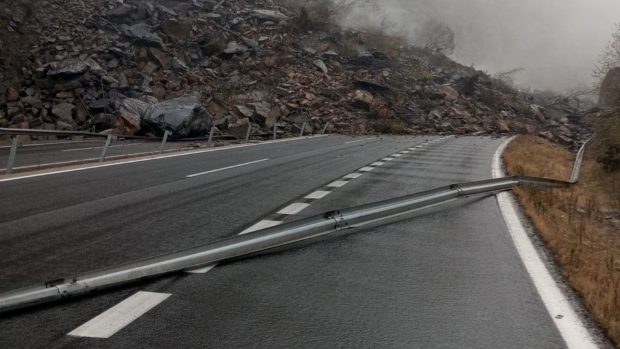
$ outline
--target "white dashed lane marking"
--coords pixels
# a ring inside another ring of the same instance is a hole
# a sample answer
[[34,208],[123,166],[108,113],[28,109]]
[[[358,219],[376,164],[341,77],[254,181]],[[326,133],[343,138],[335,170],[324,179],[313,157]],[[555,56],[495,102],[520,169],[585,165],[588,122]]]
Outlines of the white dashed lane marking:
[[213,264],[194,269],[185,270],[185,272],[190,273],[198,274],[202,274],[206,273],[217,266],[217,264]]
[[293,203],[277,212],[278,214],[293,215],[298,213],[309,206],[311,204],[307,203]]
[[370,167],[368,166],[366,167],[360,168],[359,171],[368,172],[374,170],[374,167]]
[[361,173],[350,173],[343,177],[343,178],[348,179],[354,179],[358,178],[363,174]]
[[403,155],[401,154],[394,154],[390,156],[394,157],[400,157]]
[[383,157],[382,161],[390,161],[394,160],[394,158],[388,157],[384,158]]
[[307,199],[314,199],[314,200],[323,198],[331,193],[330,191],[326,191],[318,190],[304,197]]
[[269,220],[265,219],[264,219],[255,224],[241,232],[239,235],[241,235],[260,230],[276,226],[282,223],[282,221]]
[[133,295],[70,332],[68,335],[79,337],[108,338],[168,298],[172,294],[140,291]]
[[384,162],[375,162],[370,165],[372,166],[381,166],[385,164]]
[[340,181],[335,181],[327,185],[329,187],[336,188],[341,187],[347,184],[348,183],[347,181],[343,181],[339,180]]
[[225,167],[207,171],[193,174],[185,176],[188,178],[190,178],[194,177],[208,174],[222,171],[230,169],[248,165],[266,161],[270,160],[268,159],[260,159],[262,160],[258,160],[239,164]]

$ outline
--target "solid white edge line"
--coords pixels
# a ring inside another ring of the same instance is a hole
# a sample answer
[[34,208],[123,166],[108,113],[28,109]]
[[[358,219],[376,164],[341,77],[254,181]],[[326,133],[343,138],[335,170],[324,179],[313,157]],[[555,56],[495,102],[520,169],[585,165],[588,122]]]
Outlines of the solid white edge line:
[[372,140],[376,138],[365,138],[363,139],[357,140],[345,142],[345,144],[347,144],[359,142],[368,140]]
[[294,215],[300,212],[306,208],[311,205],[308,203],[293,203],[276,212],[279,214],[292,215]]
[[[513,196],[507,192],[501,192],[496,195],[499,207],[517,251],[539,294],[552,320],[569,348],[579,349],[598,348],[589,332],[553,278],[528,235],[520,219]],[[504,173],[502,168],[501,155],[506,147],[514,137],[513,136],[500,145],[493,156],[492,173],[494,178],[503,177]]]
[[141,290],[129,297],[70,332],[68,335],[78,337],[107,338],[113,335],[168,298],[172,294],[166,293],[158,293],[142,291]]
[[192,178],[194,177],[208,174],[223,171],[229,169],[235,168],[248,165],[266,161],[270,160],[268,159],[262,159],[249,162],[234,165],[216,169],[198,173],[187,175],[186,178]]
[[362,173],[358,173],[354,172],[355,173],[351,173],[344,176],[343,178],[348,179],[355,179],[360,177],[361,175],[362,177]]
[[325,197],[331,193],[331,191],[327,191],[317,190],[304,197],[307,199],[321,199]]
[[125,160],[121,161],[74,168],[27,175],[7,178],[0,178],[0,182],[4,182],[37,177],[64,173],[80,171],[99,168],[149,161],[169,158],[186,156],[205,153],[241,148],[277,143],[290,141],[294,141],[324,137],[329,135],[317,135],[315,136],[308,136],[268,141],[257,143],[244,144],[213,148],[200,150],[186,151],[173,154],[153,156],[146,158],[131,160]]

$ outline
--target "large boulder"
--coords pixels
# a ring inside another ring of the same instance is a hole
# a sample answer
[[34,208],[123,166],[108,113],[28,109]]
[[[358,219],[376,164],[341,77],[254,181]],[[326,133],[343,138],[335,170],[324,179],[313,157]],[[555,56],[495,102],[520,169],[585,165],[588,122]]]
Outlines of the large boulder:
[[199,95],[188,95],[149,105],[142,115],[142,127],[161,132],[168,130],[172,131],[175,136],[180,137],[188,137],[201,136],[207,134],[213,123],[213,121],[207,110],[202,104],[201,99]]
[[207,134],[212,125],[212,119],[205,107],[203,106],[199,95],[188,95],[155,103],[151,103],[132,98],[125,98],[120,103],[120,113],[130,124],[135,125],[135,116],[139,117],[141,129],[150,131],[156,134],[162,134],[166,130],[172,131],[173,135],[179,137],[186,137],[201,136]]

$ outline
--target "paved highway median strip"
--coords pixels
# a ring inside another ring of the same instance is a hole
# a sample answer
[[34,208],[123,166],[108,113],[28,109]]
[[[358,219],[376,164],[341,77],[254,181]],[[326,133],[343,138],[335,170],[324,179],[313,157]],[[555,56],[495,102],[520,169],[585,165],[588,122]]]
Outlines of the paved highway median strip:
[[168,298],[172,294],[140,291],[133,295],[70,332],[68,336],[99,338],[108,338]]

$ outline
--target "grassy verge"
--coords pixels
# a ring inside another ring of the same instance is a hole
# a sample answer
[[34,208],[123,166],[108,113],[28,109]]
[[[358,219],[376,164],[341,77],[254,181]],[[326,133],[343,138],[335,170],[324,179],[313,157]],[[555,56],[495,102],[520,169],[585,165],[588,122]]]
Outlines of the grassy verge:
[[[618,123],[612,120],[604,120],[599,117],[592,117],[591,122],[598,130],[596,138],[585,154],[580,183],[569,188],[548,189],[530,188],[518,188],[515,192],[526,213],[554,256],[564,276],[583,299],[585,305],[592,316],[605,330],[616,346],[620,345],[620,234],[618,230],[620,226],[618,191],[620,182],[619,173],[605,172],[597,159],[606,146],[620,136],[609,123]],[[503,155],[508,175],[522,174],[568,180],[573,163],[574,154],[560,146],[534,136],[519,136],[509,146]]]

